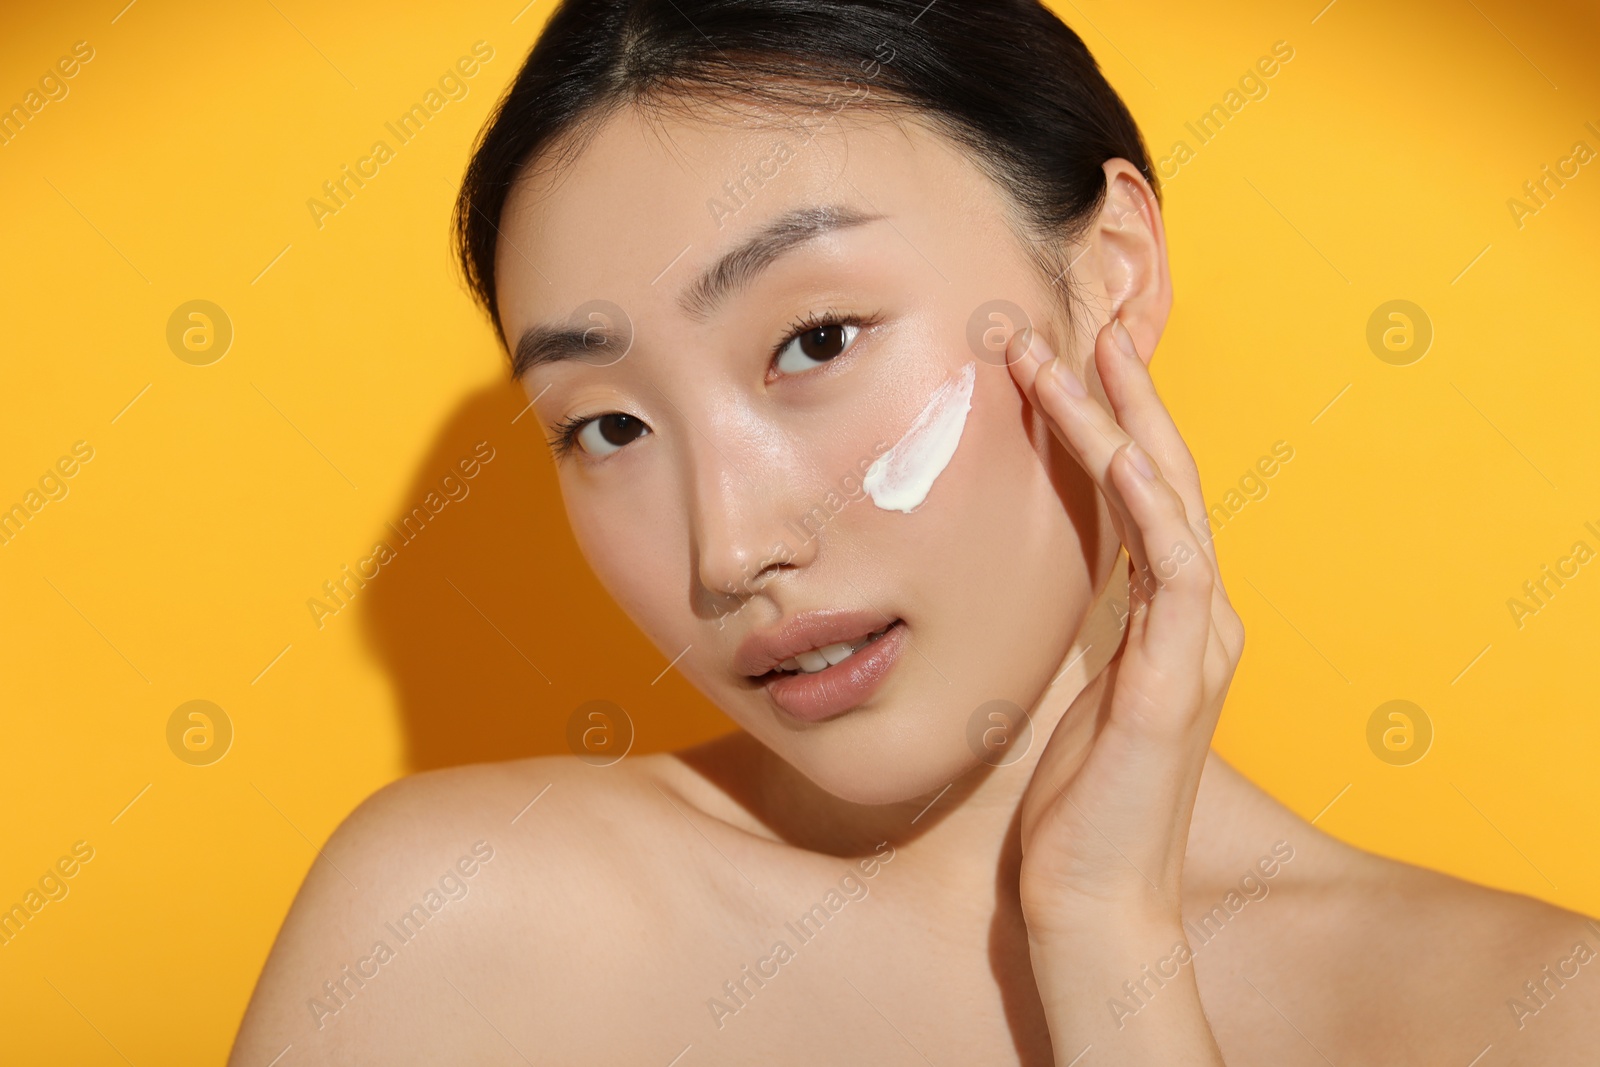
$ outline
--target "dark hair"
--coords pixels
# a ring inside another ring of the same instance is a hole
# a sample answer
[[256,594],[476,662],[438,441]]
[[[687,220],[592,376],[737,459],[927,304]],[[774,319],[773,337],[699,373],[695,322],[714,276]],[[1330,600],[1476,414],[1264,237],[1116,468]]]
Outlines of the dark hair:
[[468,285],[500,332],[494,266],[501,215],[510,190],[527,163],[573,157],[606,116],[627,104],[647,108],[714,98],[813,107],[848,86],[871,107],[908,109],[974,152],[975,162],[1012,195],[1037,263],[1055,281],[1066,272],[1059,245],[1076,236],[1100,208],[1105,191],[1104,162],[1120,156],[1135,165],[1159,196],[1159,185],[1137,126],[1080,38],[1037,0],[562,0],[478,139],[455,205],[455,243]]

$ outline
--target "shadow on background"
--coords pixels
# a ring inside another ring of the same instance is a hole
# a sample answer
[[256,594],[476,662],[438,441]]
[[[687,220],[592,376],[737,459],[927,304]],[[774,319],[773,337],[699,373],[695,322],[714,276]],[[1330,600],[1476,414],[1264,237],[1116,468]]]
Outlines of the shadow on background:
[[[379,534],[397,553],[365,590],[364,628],[396,685],[412,770],[572,751],[567,740],[568,719],[581,704],[596,699],[613,701],[627,712],[635,733],[632,754],[682,747],[728,731],[729,721],[674,671],[660,675],[676,651],[664,656],[647,641],[598,583],[572,537],[542,429],[531,411],[513,423],[528,401],[521,389],[507,380],[468,396],[444,426],[400,502],[390,527]],[[449,499],[440,480],[473,457],[494,451],[458,501]],[[428,519],[402,528],[402,518],[416,508]]]

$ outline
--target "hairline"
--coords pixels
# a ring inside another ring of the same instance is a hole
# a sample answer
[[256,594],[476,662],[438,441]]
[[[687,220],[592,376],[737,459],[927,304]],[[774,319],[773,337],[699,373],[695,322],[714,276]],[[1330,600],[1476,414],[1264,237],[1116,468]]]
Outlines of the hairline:
[[[791,96],[776,94],[770,99],[740,86],[719,87],[699,81],[661,84],[641,92],[613,92],[593,105],[535,155],[518,164],[493,224],[496,232],[494,260],[489,281],[496,300],[495,329],[508,353],[513,350],[500,320],[498,262],[505,239],[500,229],[513,198],[531,183],[546,182],[547,192],[555,187],[612,118],[630,109],[659,131],[669,115],[711,127],[727,127],[699,110],[704,105],[732,105],[729,110],[761,115],[766,104],[771,128],[797,128],[781,121],[780,115],[801,111],[807,101],[825,98],[829,84],[823,71],[809,77],[799,72],[773,81],[793,91]],[[883,89],[876,104],[860,104],[861,110],[886,117],[896,125],[914,124],[942,138],[996,188],[1007,227],[1071,326],[1087,303],[1078,292],[1069,249],[1089,229],[1104,204],[1109,188],[1103,187],[1092,208],[1084,213],[1068,232],[1043,234],[1003,178],[1000,164],[970,142],[972,132],[901,93]]]

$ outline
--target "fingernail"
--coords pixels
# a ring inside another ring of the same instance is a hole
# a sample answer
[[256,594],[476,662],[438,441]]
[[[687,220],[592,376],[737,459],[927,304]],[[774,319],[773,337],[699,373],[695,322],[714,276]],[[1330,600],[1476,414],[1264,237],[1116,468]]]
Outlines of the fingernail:
[[1084,384],[1060,357],[1055,357],[1047,366],[1047,370],[1064,391],[1076,398],[1083,399],[1087,397],[1087,392]]
[[1119,348],[1126,357],[1133,358],[1138,358],[1138,353],[1130,333],[1118,317],[1113,320],[1112,332]]
[[1040,366],[1048,363],[1057,356],[1042,334],[1030,326],[1024,329],[1026,350],[1026,356]]
[[1033,346],[1034,332],[1031,326],[1026,326],[1014,332],[1008,342],[1007,365],[1013,364],[1023,360],[1030,360],[1036,364],[1040,362],[1038,355]]
[[1143,449],[1134,441],[1130,441],[1123,449],[1136,469],[1148,480],[1153,482],[1157,476],[1153,463]]

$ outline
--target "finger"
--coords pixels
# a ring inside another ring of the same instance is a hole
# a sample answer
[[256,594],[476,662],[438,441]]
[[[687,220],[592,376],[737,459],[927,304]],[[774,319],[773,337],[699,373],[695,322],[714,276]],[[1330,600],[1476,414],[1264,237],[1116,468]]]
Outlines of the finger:
[[1035,365],[1018,379],[1030,383],[1029,396],[1058,439],[1095,482],[1108,503],[1118,537],[1127,548],[1137,573],[1148,571],[1149,561],[1143,533],[1121,499],[1121,489],[1109,478],[1113,455],[1132,440],[1103,405],[1089,396],[1082,383],[1062,359],[1056,358],[1042,337],[1034,336],[1021,363],[1031,362]]
[[1041,335],[1034,333],[1013,369],[1037,409],[1043,412],[1052,428],[1079,460],[1096,483],[1103,488],[1108,485],[1107,475],[1112,455],[1132,439],[1107,408],[1090,396],[1081,379],[1068,365],[1066,360],[1057,356]]
[[1193,530],[1189,527],[1182,500],[1135,444],[1118,455],[1112,471],[1126,506],[1144,535],[1147,553],[1151,558],[1151,571],[1138,580],[1152,582],[1155,588],[1145,590],[1150,600],[1139,658],[1156,667],[1155,677],[1190,684],[1202,678],[1206,651],[1212,634],[1213,577],[1209,558],[1202,553]]
[[[1226,692],[1244,645],[1244,628],[1227,597],[1211,555],[1203,553],[1203,543],[1184,514],[1184,506],[1174,486],[1157,478],[1159,503],[1151,511],[1147,480],[1136,466],[1126,467],[1119,460],[1113,464],[1113,478],[1122,486],[1122,499],[1143,530],[1152,571],[1134,581],[1147,583],[1151,610],[1142,613],[1130,644],[1136,662],[1156,665],[1154,686],[1187,678],[1200,678],[1206,693]],[[1165,697],[1174,706],[1187,706],[1182,685]],[[1206,725],[1214,728],[1221,701],[1202,705],[1212,709]],[[1130,680],[1145,677],[1137,668],[1129,674]]]
[[1006,366],[1018,386],[1028,398],[1031,404],[1034,400],[1034,382],[1041,364],[1033,354],[1032,343],[1035,332],[1031,326],[1025,326],[1012,334],[1007,343],[1005,354]]
[[[1052,348],[1030,327],[1026,327],[1010,337],[1006,354],[1008,369],[1033,408],[1038,411],[1054,437],[1059,441],[1081,466],[1086,463],[1054,414],[1041,403],[1037,388],[1041,369],[1055,358]],[[1110,516],[1119,541],[1129,548],[1130,558],[1135,557],[1137,536],[1131,521],[1117,500],[1115,488],[1105,480],[1103,470],[1099,476],[1085,467],[1110,505]]]
[[1215,556],[1197,465],[1170,412],[1161,399],[1146,364],[1137,351],[1130,331],[1114,317],[1096,341],[1096,366],[1116,420],[1152,456],[1164,478],[1171,484],[1184,504],[1187,519],[1214,562]]
[[[1037,408],[1045,414],[1052,431],[1087,470],[1108,501],[1119,538],[1128,549],[1135,576],[1133,595],[1137,603],[1149,604],[1165,579],[1165,572],[1175,570],[1209,545],[1209,538],[1196,534],[1188,524],[1188,506],[1156,465],[1154,479],[1171,493],[1177,522],[1161,533],[1164,542],[1152,545],[1150,529],[1130,512],[1122,486],[1111,475],[1113,458],[1134,439],[1105,406],[1094,400],[1062,359],[1056,358],[1043,337],[1018,335],[1011,340],[1019,352],[1008,353],[1014,376]],[[1113,329],[1126,330],[1109,322],[1096,337],[1097,360],[1102,364],[1123,360]],[[1146,375],[1149,400],[1193,471],[1193,462]],[[1215,575],[1214,557],[1207,556],[1206,574]],[[1145,629],[1145,619],[1136,619],[1136,636]],[[1231,611],[1222,595],[1224,612]],[[1146,466],[1153,459],[1145,454]]]
[[1210,562],[1213,576],[1213,613],[1225,648],[1230,650],[1235,663],[1243,644],[1243,627],[1233,609],[1223,581],[1196,463],[1165,404],[1161,400],[1146,363],[1139,355],[1127,327],[1115,319],[1108,323],[1111,345],[1096,345],[1096,364],[1106,395],[1120,424],[1154,456],[1161,471],[1183,500],[1188,522]]

